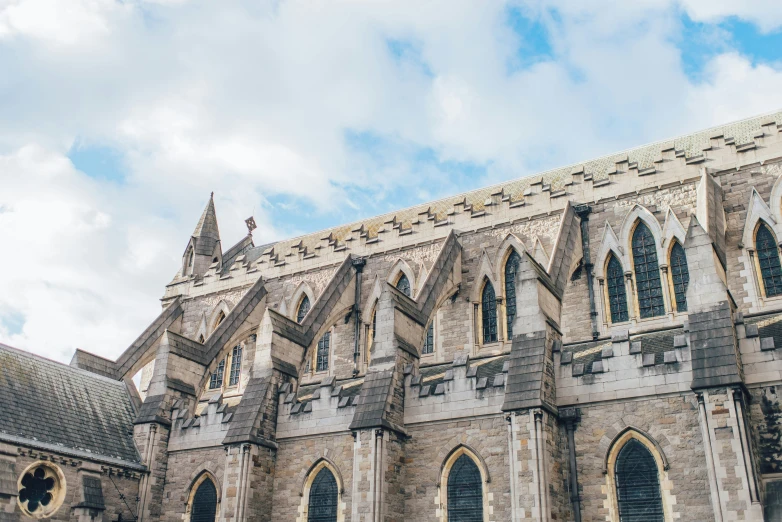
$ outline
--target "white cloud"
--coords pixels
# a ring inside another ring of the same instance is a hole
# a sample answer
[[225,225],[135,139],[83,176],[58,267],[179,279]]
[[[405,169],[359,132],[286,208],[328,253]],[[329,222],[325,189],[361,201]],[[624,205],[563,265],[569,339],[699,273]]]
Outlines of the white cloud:
[[[255,212],[258,244],[297,230],[287,219],[299,204],[340,216],[351,205],[344,187],[363,190],[376,212],[383,208],[385,195],[410,186],[419,194],[434,197],[464,188],[437,165],[419,163],[416,154],[425,149],[442,161],[464,161],[488,166],[488,181],[506,179],[778,107],[782,83],[778,64],[755,64],[729,50],[708,62],[698,83],[685,76],[676,42],[681,38],[680,8],[697,19],[710,20],[733,14],[752,20],[752,11],[737,5],[736,12],[672,1],[519,3],[552,32],[552,55],[522,70],[512,67],[521,42],[506,24],[507,5],[497,2],[312,2],[301,0],[258,2],[72,0],[66,3],[42,0],[0,1],[0,184],[0,242],[14,253],[0,259],[0,340],[66,360],[76,346],[114,357],[123,350],[158,312],[158,299],[177,268],[183,250],[210,191],[214,190],[225,248],[245,234],[243,219]],[[121,152],[128,163],[122,183],[92,179],[75,169],[65,156],[75,142],[105,146]],[[346,146],[345,134],[366,132],[384,142],[374,154]],[[397,58],[387,48],[388,39],[409,42],[410,51]],[[298,198],[294,209],[269,206],[280,195]],[[21,316],[25,322],[20,333],[9,326]]]

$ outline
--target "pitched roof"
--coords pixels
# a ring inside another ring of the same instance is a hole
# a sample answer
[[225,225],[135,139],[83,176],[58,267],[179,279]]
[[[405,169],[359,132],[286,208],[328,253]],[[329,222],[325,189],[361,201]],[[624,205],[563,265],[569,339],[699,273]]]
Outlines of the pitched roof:
[[212,194],[208,203],[202,214],[194,231],[192,237],[197,239],[196,244],[196,254],[211,256],[217,243],[221,241],[218,227],[214,202]]
[[133,441],[133,428],[134,408],[125,383],[98,375],[0,344],[0,439],[21,444],[27,443],[54,451],[121,464],[139,464],[140,458]]

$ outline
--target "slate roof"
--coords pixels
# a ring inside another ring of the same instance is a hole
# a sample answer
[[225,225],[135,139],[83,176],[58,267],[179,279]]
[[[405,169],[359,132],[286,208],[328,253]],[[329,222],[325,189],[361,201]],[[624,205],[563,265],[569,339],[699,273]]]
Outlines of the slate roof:
[[678,328],[660,332],[638,335],[632,337],[631,341],[641,341],[641,346],[642,354],[649,354],[651,353],[655,355],[655,365],[664,364],[664,352],[674,350],[674,339],[676,335],[684,334],[684,328]]
[[756,324],[758,327],[758,334],[759,338],[773,337],[774,341],[774,347],[782,347],[782,313],[770,316],[766,315],[761,317],[749,318],[745,320],[745,324]]
[[562,349],[563,352],[573,352],[571,364],[584,364],[584,374],[592,373],[592,364],[596,361],[601,361],[603,348],[612,346],[612,341],[608,339],[568,346],[564,346]]
[[56,451],[61,448],[63,452],[110,462],[140,464],[140,458],[133,441],[133,421],[135,414],[130,395],[124,382],[104,377],[0,344],[0,440],[29,444]]
[[[477,367],[477,373],[476,378],[479,379],[486,377],[489,383],[493,382],[494,378],[497,374],[503,373],[503,369],[505,362],[509,359],[509,355],[501,355],[484,358],[469,359],[468,368]],[[420,367],[419,372],[422,378],[422,386],[429,385],[434,389],[439,384],[443,383],[446,371],[453,368],[453,362]]]

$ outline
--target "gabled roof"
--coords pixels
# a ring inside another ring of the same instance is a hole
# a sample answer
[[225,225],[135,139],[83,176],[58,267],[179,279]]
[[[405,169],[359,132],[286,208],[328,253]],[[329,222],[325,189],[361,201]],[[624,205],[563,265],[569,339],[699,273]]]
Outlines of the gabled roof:
[[23,445],[27,444],[49,450],[121,465],[127,464],[137,468],[141,460],[133,440],[134,407],[125,383],[72,367],[4,345],[0,343],[0,440]]

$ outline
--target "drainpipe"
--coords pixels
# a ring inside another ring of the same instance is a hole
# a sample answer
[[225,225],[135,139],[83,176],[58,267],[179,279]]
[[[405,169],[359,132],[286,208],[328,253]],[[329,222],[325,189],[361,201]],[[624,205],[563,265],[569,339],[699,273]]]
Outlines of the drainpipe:
[[564,419],[568,442],[570,473],[570,487],[571,491],[570,498],[572,506],[574,518],[574,522],[581,522],[580,500],[577,471],[576,452],[575,448],[574,433],[576,425],[580,419],[580,411],[576,408],[567,408],[560,410],[560,418]]
[[353,377],[358,374],[359,341],[360,333],[360,312],[361,290],[361,282],[363,269],[366,263],[365,258],[352,258],[352,264],[355,269],[355,287],[353,311],[354,315],[354,349],[353,358],[354,362],[353,373]]
[[590,313],[593,339],[597,339],[599,335],[597,320],[597,313],[593,288],[593,279],[592,272],[593,266],[590,255],[588,221],[589,223],[589,215],[592,209],[589,205],[584,204],[575,206],[574,210],[576,214],[580,219],[583,261],[587,280],[590,305]]

